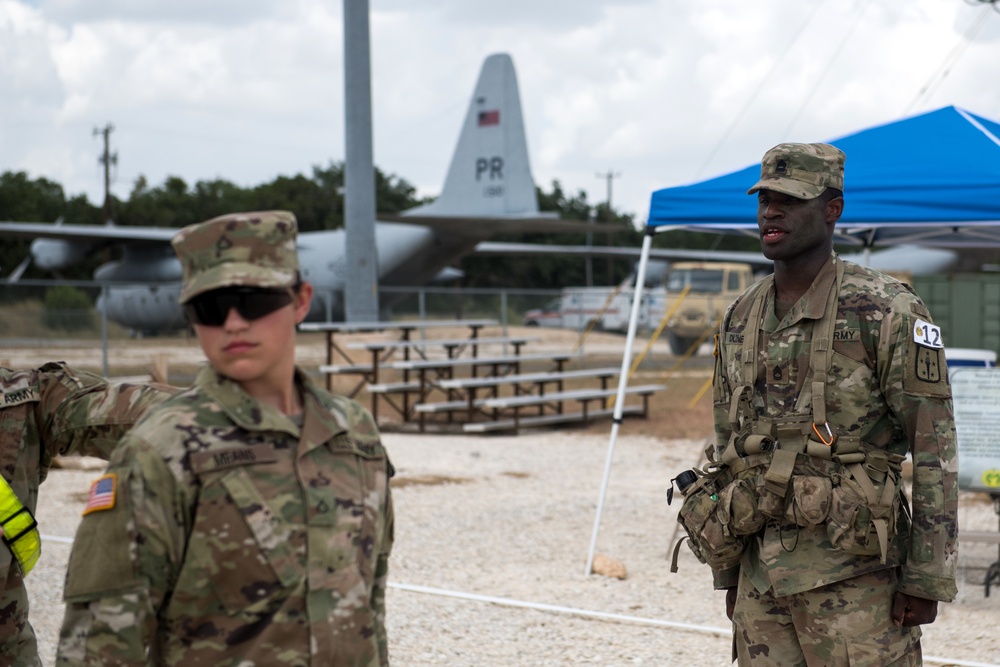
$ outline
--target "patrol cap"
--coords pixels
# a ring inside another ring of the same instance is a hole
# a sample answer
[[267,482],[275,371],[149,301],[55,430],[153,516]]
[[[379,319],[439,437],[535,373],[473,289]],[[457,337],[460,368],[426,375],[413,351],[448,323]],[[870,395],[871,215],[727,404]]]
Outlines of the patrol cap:
[[183,228],[171,241],[183,269],[183,283],[179,301],[183,304],[203,292],[230,286],[283,287],[292,286],[296,280],[299,267],[296,246],[297,223],[294,214],[286,211],[264,211],[227,214]]
[[760,180],[746,193],[751,195],[762,189],[772,190],[801,199],[815,199],[829,186],[843,191],[844,168],[846,157],[844,153],[832,145],[821,143],[782,143],[767,151],[762,159]]

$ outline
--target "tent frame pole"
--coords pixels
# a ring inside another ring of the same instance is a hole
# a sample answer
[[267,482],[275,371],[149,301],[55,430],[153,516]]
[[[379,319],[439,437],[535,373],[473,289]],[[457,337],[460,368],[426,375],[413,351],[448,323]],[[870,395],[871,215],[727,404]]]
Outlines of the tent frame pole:
[[602,482],[600,490],[586,565],[585,576],[589,576],[592,572],[593,563],[605,498],[610,475],[617,435],[622,419],[624,398],[629,378],[628,373],[631,363],[632,350],[638,322],[639,311],[642,301],[642,294],[654,230],[647,227],[641,251],[627,333],[626,343],[621,367],[613,414],[612,426]]

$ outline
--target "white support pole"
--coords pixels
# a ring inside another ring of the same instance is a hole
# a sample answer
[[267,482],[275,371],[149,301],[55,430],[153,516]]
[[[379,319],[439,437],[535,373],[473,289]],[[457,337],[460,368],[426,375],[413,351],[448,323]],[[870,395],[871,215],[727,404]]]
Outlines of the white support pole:
[[638,317],[652,240],[652,234],[648,231],[644,238],[637,274],[626,340],[615,403],[612,427],[603,476],[588,554],[585,576],[591,575],[605,497],[610,475],[617,435],[622,419],[624,398],[628,380],[628,373],[631,363],[631,355],[638,322]]

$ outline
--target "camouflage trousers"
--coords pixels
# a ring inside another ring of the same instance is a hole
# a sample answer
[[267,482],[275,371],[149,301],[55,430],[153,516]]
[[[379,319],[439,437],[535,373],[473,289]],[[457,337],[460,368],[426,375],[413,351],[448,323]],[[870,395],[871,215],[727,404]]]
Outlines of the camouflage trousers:
[[911,667],[922,665],[919,628],[896,627],[891,618],[892,599],[896,588],[896,570],[887,569],[860,576],[794,595],[775,597],[771,590],[761,595],[745,575],[741,573],[733,619],[735,653],[740,667],[774,665],[785,667]]

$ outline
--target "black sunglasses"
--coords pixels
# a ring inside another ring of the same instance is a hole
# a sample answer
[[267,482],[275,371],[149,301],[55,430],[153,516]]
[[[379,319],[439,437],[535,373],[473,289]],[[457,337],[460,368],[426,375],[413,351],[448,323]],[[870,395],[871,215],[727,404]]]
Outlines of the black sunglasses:
[[274,289],[251,287],[230,287],[210,291],[197,296],[184,304],[184,310],[187,317],[192,323],[208,326],[223,326],[231,309],[235,308],[239,315],[247,321],[256,320],[292,303],[293,299],[292,293],[286,289]]

